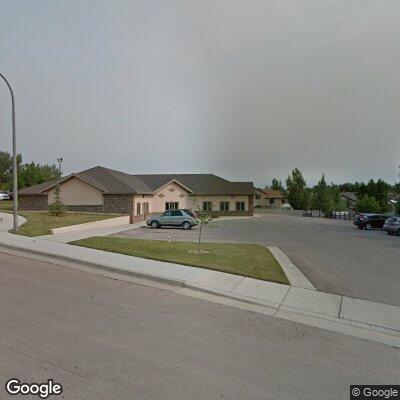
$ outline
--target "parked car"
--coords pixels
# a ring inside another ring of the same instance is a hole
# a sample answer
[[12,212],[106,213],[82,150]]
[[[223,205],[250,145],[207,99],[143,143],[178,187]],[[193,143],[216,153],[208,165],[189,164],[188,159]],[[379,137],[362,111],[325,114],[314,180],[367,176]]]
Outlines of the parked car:
[[189,215],[195,219],[197,218],[197,216],[196,212],[195,212],[192,210],[186,209],[182,209],[185,213]]
[[390,235],[396,234],[396,235],[400,236],[400,217],[390,217],[385,223],[383,227],[384,230]]
[[359,229],[364,229],[369,230],[379,228],[383,228],[384,225],[386,221],[389,217],[385,215],[377,214],[357,214],[355,218],[354,223]]
[[10,199],[6,191],[1,190],[0,193],[0,200],[8,200]]
[[8,191],[7,194],[9,198],[9,200],[13,200],[14,198],[13,192],[12,191]]
[[159,216],[153,216],[146,220],[146,224],[154,228],[158,228],[164,226],[180,226],[186,230],[190,229],[197,224],[196,219],[194,218],[183,209],[179,209],[177,210],[169,210],[165,212]]

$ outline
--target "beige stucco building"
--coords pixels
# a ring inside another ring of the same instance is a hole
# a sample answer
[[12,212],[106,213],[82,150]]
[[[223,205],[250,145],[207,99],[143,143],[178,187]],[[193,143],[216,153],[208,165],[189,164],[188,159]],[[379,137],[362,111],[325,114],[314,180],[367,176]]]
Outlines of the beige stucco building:
[[168,209],[179,208],[198,210],[206,210],[214,215],[253,215],[254,197],[254,187],[252,182],[231,182],[212,174],[173,174],[151,175],[132,175],[102,167],[95,167],[88,170],[72,174],[58,181],[48,182],[23,189],[19,191],[21,209],[30,210],[46,210],[54,200],[54,188],[59,185],[62,200],[69,210],[74,211],[103,212],[125,214],[129,214],[139,220],[152,213],[160,213]]
[[265,189],[255,188],[255,192],[254,207],[259,208],[280,208],[285,201],[285,198],[281,191],[278,191],[270,189]]

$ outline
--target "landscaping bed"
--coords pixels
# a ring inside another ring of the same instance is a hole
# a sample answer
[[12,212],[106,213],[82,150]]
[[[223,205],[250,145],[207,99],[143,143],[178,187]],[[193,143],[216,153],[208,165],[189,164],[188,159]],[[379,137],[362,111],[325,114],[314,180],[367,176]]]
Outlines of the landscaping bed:
[[201,244],[201,254],[196,253],[197,243],[177,242],[169,243],[165,241],[132,239],[116,237],[93,237],[71,242],[70,244],[112,252],[143,258],[209,269],[278,283],[289,284],[287,277],[279,264],[268,249],[260,245],[252,244],[208,243]]

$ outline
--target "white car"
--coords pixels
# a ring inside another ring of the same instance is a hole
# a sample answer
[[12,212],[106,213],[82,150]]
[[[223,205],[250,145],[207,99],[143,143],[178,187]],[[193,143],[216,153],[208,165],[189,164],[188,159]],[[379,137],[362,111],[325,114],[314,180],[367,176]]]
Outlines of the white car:
[[0,200],[9,200],[9,198],[8,194],[4,192],[0,192]]

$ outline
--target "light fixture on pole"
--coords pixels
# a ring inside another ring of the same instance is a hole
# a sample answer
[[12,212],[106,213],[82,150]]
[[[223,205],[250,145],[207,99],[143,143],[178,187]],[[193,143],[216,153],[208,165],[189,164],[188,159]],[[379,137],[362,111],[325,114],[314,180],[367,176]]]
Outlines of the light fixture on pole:
[[12,147],[13,145],[12,154],[13,154],[12,159],[13,183],[13,224],[14,232],[18,232],[18,190],[17,167],[17,161],[16,138],[16,132],[15,109],[15,103],[14,94],[12,88],[10,84],[4,76],[0,72],[0,77],[4,80],[10,92],[11,97],[12,119]]
[[58,157],[57,160],[59,164],[60,179],[62,175],[62,169],[61,164],[62,166],[63,159],[62,157]]

